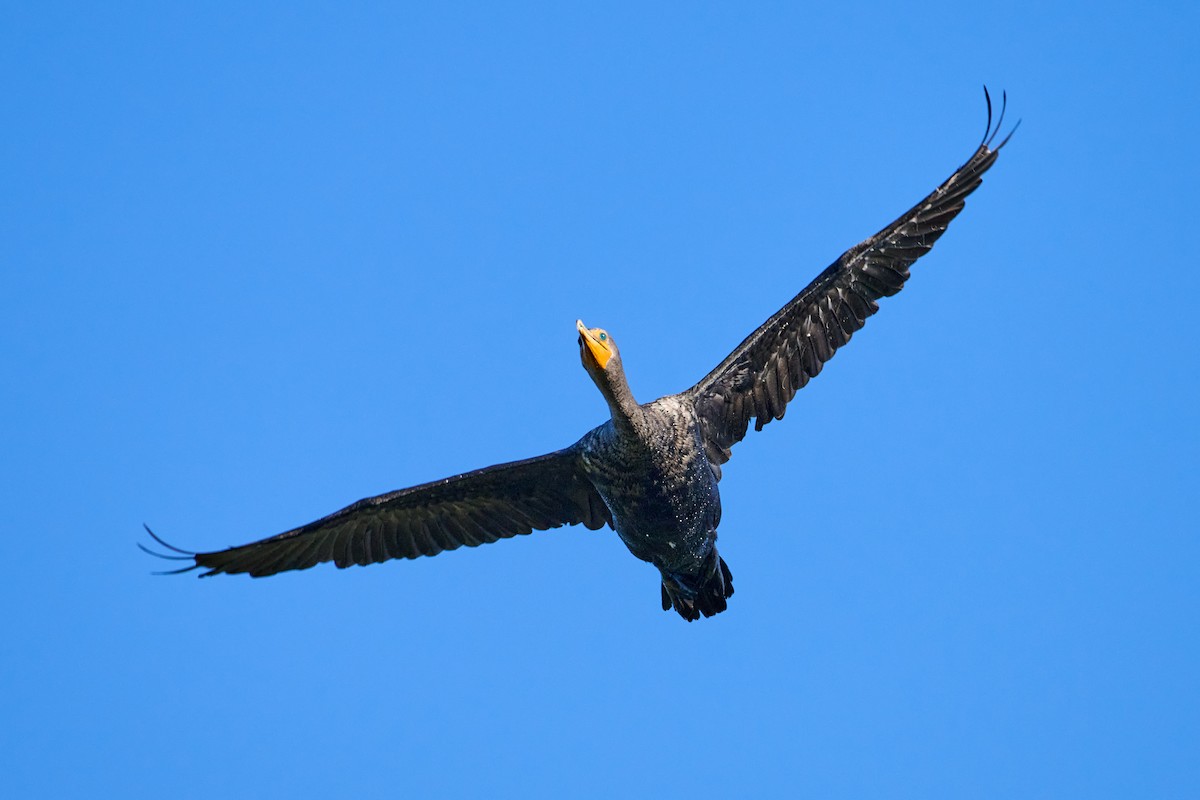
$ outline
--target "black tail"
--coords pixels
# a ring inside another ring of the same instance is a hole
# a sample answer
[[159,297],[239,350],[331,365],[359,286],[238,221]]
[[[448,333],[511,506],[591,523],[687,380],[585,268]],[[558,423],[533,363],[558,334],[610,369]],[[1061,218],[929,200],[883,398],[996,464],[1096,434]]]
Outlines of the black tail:
[[731,573],[727,565],[714,548],[697,576],[671,573],[663,573],[662,587],[662,610],[674,609],[687,621],[694,621],[701,616],[710,617],[727,609],[727,600],[734,592]]

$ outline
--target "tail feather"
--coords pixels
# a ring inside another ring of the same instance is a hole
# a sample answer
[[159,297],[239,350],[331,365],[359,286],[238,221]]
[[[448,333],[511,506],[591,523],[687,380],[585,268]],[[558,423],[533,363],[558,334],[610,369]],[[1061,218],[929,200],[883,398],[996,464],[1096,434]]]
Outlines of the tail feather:
[[661,587],[663,610],[675,609],[688,622],[704,617],[710,617],[727,609],[727,600],[734,592],[731,573],[727,565],[714,548],[698,575],[689,575],[664,572]]

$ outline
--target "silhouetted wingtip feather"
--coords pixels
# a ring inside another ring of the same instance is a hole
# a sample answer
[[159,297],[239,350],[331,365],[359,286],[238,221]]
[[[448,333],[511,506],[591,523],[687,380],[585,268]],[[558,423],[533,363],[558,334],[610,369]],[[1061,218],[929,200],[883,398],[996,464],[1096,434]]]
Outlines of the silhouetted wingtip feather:
[[200,568],[201,565],[197,564],[193,564],[193,565],[174,570],[162,571],[155,571],[150,574],[157,575],[174,575],[186,573]]
[[156,542],[170,550],[187,556],[194,557],[198,553],[179,548],[168,543],[156,534],[143,522],[143,526],[146,531]]
[[[169,544],[151,530],[147,525],[143,524],[144,529],[158,544],[180,555],[173,555],[157,552],[147,547],[141,543],[137,543],[138,548],[150,555],[164,560],[185,561],[195,561],[196,554]],[[198,562],[175,570],[154,571],[150,574],[159,575],[172,575],[185,573],[197,569],[201,566]]]
[[1000,111],[994,125],[992,121],[993,115],[993,107],[989,92],[985,84],[984,89],[987,106],[987,124],[981,145],[994,153],[1005,146],[1020,125],[1020,119],[1009,132],[994,148],[992,144],[1003,128],[1004,119],[1007,105],[1007,94],[1006,90],[1002,92]]
[[1020,126],[1022,119],[1019,118],[1017,122],[1012,129],[995,148],[997,151],[1004,147],[1012,137]]
[[139,542],[135,545],[144,552],[150,555],[164,560],[187,561],[195,560],[193,556],[171,555],[155,552]]
[[1002,101],[999,115],[996,123],[985,143],[990,149],[991,143],[1002,128],[1007,104],[1006,91],[1002,93]]
[[981,145],[986,146],[992,130],[992,126],[993,110],[992,103],[989,91],[985,83],[983,87],[987,109],[987,117],[985,131],[981,140]]

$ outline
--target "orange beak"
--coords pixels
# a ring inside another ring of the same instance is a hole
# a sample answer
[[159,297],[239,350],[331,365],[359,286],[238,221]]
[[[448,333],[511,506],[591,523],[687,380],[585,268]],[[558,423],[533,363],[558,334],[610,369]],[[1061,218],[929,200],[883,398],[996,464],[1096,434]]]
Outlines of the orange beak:
[[602,369],[606,367],[613,354],[609,347],[598,339],[595,333],[587,328],[581,320],[577,320],[577,329],[580,335],[581,342],[586,345],[591,356]]

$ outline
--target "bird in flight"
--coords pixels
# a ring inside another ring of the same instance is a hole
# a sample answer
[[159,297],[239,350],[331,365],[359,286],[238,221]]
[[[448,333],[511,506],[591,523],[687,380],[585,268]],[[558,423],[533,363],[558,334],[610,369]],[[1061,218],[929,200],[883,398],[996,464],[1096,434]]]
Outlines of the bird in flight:
[[788,402],[878,309],[877,300],[898,293],[908,279],[910,266],[931,248],[961,210],[1017,127],[993,147],[1003,122],[1006,95],[994,127],[991,99],[986,90],[987,124],[982,142],[967,161],[938,188],[876,234],[849,249],[755,331],[706,376],[688,390],[639,405],[629,388],[616,342],[608,331],[576,323],[581,362],[607,403],[612,417],[563,450],[523,460],[505,463],[361,500],[311,523],[265,539],[212,552],[192,552],[172,546],[145,527],[150,536],[170,553],[160,553],[138,544],[152,555],[192,563],[169,574],[201,569],[201,576],[241,573],[262,577],[332,561],[338,568],[424,556],[577,523],[594,530],[609,525],[634,556],[655,566],[661,575],[661,605],[689,621],[723,612],[733,591],[731,571],[715,549],[721,513],[719,486],[722,468],[754,419],[755,431],[783,416]]

